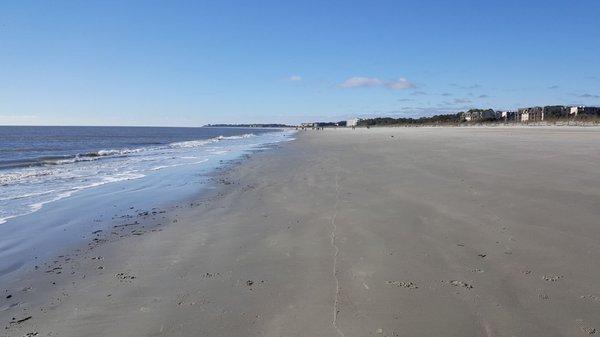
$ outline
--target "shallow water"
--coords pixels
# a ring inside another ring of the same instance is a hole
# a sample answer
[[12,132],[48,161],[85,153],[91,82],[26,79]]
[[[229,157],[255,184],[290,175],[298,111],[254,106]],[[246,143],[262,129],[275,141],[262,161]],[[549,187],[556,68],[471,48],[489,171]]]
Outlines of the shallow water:
[[195,165],[205,163],[208,158],[257,142],[262,142],[269,130],[264,129],[222,128],[157,128],[123,127],[0,127],[0,225],[10,219],[37,211],[45,204],[62,199],[82,190],[120,181],[138,179],[154,171],[185,165]]
[[82,234],[99,226],[98,219],[109,220],[110,216],[128,211],[133,205],[137,209],[147,209],[181,200],[200,192],[208,175],[227,161],[241,158],[245,154],[268,145],[291,139],[292,132],[282,130],[237,128],[158,128],[0,127],[0,277],[15,272],[34,259],[50,256],[64,246],[81,241]]

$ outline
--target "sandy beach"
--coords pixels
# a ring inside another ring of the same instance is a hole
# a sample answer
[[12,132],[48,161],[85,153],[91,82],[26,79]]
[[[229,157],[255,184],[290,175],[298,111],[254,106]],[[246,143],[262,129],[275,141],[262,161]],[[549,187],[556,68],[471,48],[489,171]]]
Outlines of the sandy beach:
[[90,244],[40,264],[14,282],[0,288],[0,336],[439,336],[588,336],[600,333],[600,128],[547,128],[388,128],[300,131],[294,141],[280,144],[273,150],[257,153],[215,176],[213,192],[147,213],[139,212],[115,222],[112,233],[90,233]]

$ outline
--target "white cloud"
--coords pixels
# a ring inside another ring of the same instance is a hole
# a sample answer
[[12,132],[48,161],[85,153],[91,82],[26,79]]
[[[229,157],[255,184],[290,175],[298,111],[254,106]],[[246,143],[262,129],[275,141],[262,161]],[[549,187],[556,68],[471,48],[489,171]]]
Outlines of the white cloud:
[[344,88],[371,87],[378,86],[382,84],[382,81],[376,78],[360,77],[351,77],[346,80],[340,84],[339,83],[339,87]]
[[286,80],[291,81],[301,81],[302,79],[302,77],[298,75],[292,75],[286,78],[288,79]]
[[394,81],[384,81],[378,78],[364,77],[350,77],[343,82],[338,85],[339,87],[344,88],[374,87],[379,86],[384,86],[390,89],[399,90],[415,88],[416,86],[405,78],[400,78]]
[[416,86],[415,85],[404,78],[399,78],[398,80],[385,83],[386,87],[391,89],[400,90],[413,88]]

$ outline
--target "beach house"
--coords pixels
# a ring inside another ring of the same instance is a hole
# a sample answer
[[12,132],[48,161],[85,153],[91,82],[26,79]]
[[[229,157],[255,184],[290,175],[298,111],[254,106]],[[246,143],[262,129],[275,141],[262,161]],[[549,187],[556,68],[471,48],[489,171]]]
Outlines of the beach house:
[[355,127],[357,126],[360,119],[356,118],[351,118],[346,121],[346,126],[349,127]]
[[502,111],[499,116],[502,120],[506,122],[514,120],[515,116],[516,116],[516,112],[512,111]]
[[596,107],[576,106],[572,106],[574,107],[570,107],[570,116],[574,116],[573,117],[585,115],[586,116],[600,116],[600,107]]
[[538,106],[536,107],[519,108],[517,112],[517,121],[522,122],[534,122],[543,121],[544,119],[544,108]]

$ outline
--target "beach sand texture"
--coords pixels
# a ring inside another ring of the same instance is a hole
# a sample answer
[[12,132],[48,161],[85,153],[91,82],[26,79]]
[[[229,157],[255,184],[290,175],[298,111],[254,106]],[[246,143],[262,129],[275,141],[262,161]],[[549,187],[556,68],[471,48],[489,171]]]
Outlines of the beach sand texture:
[[587,336],[600,334],[600,277],[600,130],[592,128],[384,128],[374,129],[307,131],[297,133],[297,140],[280,145],[277,149],[256,154],[219,177],[220,187],[210,200],[191,201],[198,207],[181,207],[166,213],[173,221],[157,230],[100,245],[64,263],[64,269],[73,270],[73,275],[36,272],[5,292],[0,300],[1,336],[191,336],[554,336]]

